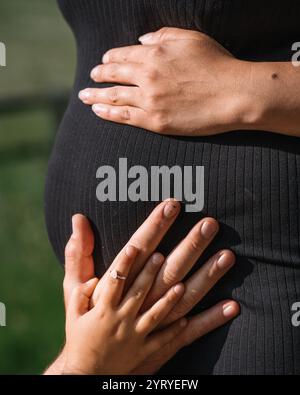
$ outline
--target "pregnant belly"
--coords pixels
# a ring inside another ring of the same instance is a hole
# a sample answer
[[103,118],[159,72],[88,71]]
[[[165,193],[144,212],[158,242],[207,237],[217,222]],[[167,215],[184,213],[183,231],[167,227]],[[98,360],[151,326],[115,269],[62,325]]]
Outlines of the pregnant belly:
[[292,325],[292,305],[300,300],[299,211],[300,184],[297,177],[300,172],[300,153],[298,139],[262,132],[234,132],[212,137],[194,138],[177,138],[169,136],[162,136],[139,129],[103,121],[95,117],[89,109],[73,100],[60,127],[49,164],[46,187],[45,200],[46,221],[50,240],[59,259],[63,263],[63,251],[71,232],[71,216],[78,211],[87,216],[93,225],[96,238],[95,259],[97,271],[100,275],[110,264],[118,252],[157,203],[150,201],[98,201],[96,192],[99,181],[96,177],[97,168],[107,165],[118,168],[119,158],[127,158],[128,166],[141,165],[150,171],[150,166],[204,166],[204,206],[202,212],[186,212],[184,208],[175,224],[159,247],[164,254],[168,253],[186,233],[189,228],[203,216],[211,216],[217,218],[221,226],[220,233],[204,257],[200,259],[196,266],[200,266],[208,255],[222,248],[230,248],[237,254],[237,265],[195,309],[194,314],[224,298],[234,298],[241,304],[241,315],[232,323],[216,331],[181,351],[161,372],[167,373],[270,374],[300,373],[300,329]]

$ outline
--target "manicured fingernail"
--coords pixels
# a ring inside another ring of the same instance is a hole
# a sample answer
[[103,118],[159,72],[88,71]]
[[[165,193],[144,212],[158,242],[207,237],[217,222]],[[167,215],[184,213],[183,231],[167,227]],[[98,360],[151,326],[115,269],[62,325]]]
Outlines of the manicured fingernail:
[[86,90],[81,90],[78,95],[81,100],[84,101],[89,99],[90,97],[90,92]]
[[232,263],[234,263],[231,255],[223,253],[218,259],[217,262],[218,267],[222,270],[224,270],[228,268],[234,264]]
[[135,255],[136,257],[137,251],[137,250],[134,246],[128,245],[127,247],[126,245],[125,252],[125,253],[128,257],[133,258]]
[[165,217],[168,218],[172,218],[177,212],[179,207],[177,202],[173,201],[169,201],[165,206],[163,212]]
[[102,63],[108,63],[109,61],[109,55],[106,53],[105,53],[102,58]]
[[182,318],[184,319],[181,319],[180,324],[181,327],[185,327],[187,325],[188,321],[186,318]]
[[206,239],[210,239],[213,237],[217,230],[217,227],[215,223],[210,221],[206,221],[202,224],[201,228],[201,232],[202,236]]
[[156,265],[158,265],[162,264],[162,263],[164,259],[163,255],[159,254],[160,253],[155,253],[154,255],[153,253],[152,259],[151,257],[153,263]]
[[147,33],[147,34],[140,36],[138,39],[140,42],[145,43],[151,40],[153,36],[153,33]]
[[104,114],[108,112],[108,108],[104,106],[103,106],[100,104],[96,104],[92,106],[92,110],[96,113],[100,113]]
[[176,286],[175,284],[174,291],[175,293],[179,295],[180,294],[183,292],[183,288],[184,289],[182,284],[177,284]]
[[223,313],[225,317],[229,317],[234,315],[234,308],[232,304],[228,304],[228,305],[223,306]]

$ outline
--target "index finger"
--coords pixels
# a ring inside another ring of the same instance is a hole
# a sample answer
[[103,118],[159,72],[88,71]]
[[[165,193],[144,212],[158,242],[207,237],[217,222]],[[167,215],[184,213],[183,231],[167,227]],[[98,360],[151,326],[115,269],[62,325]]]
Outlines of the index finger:
[[174,199],[168,199],[156,207],[145,221],[133,235],[129,241],[130,244],[135,246],[139,251],[139,253],[136,262],[129,275],[129,279],[125,286],[130,286],[132,282],[145,264],[146,261],[157,247],[177,217],[180,211],[180,203]]
[[92,299],[92,304],[94,304],[98,297],[100,291],[102,280],[107,276],[109,271],[115,268],[120,256],[128,245],[132,245],[138,249],[138,254],[133,266],[130,271],[126,284],[126,290],[128,289],[137,275],[145,264],[147,260],[157,247],[171,226],[174,222],[180,211],[180,202],[174,199],[167,199],[156,206],[152,212],[132,236],[128,242],[119,253],[111,265],[98,284]]
[[113,48],[109,50],[103,55],[102,59],[102,63],[106,64],[111,62],[116,63],[125,63],[130,62],[137,63],[141,63],[149,51],[149,49],[143,45],[139,44],[139,45],[126,46],[117,48]]

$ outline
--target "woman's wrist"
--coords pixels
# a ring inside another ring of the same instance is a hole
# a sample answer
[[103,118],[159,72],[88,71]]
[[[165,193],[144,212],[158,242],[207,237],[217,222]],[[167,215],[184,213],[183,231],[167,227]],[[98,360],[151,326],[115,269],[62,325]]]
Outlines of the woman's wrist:
[[233,59],[230,65],[230,70],[224,71],[225,85],[225,98],[220,92],[220,107],[215,111],[220,111],[220,132],[224,132],[236,130],[246,130],[257,129],[261,126],[265,111],[266,101],[263,93],[258,86],[259,77],[256,73],[256,64],[253,62],[242,61],[237,59]]
[[263,122],[266,105],[266,101],[264,97],[264,92],[259,91],[258,86],[259,76],[255,75],[256,71],[254,62],[248,62],[239,60],[234,57],[224,63],[223,68],[223,80],[218,82],[219,86],[219,91],[215,99],[212,103],[210,114],[210,121],[204,124],[202,120],[203,107],[203,103],[201,99],[201,93],[195,99],[199,104],[199,128],[194,135],[210,135],[228,132],[236,130],[259,129]]
[[283,134],[299,136],[300,128],[300,119],[299,115],[300,99],[297,87],[299,83],[299,70],[293,66],[291,62],[253,62],[239,61],[238,82],[238,88],[235,94],[236,95],[234,113],[235,130],[260,130],[274,132]]
[[270,83],[276,74],[266,70],[262,63],[245,61],[240,61],[238,73],[239,77],[239,88],[237,94],[238,99],[236,102],[236,107],[234,111],[234,114],[236,122],[236,129],[247,130],[262,130],[267,127],[267,119],[268,107],[270,103],[269,99],[273,96],[269,93],[270,87]]

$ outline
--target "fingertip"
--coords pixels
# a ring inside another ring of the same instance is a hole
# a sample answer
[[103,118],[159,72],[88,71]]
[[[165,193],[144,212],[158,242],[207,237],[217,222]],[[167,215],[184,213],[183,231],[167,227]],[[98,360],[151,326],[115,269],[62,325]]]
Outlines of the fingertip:
[[212,240],[215,237],[219,230],[219,225],[217,221],[213,218],[209,217],[208,217],[201,219],[195,226],[195,227],[199,233],[199,234],[202,238],[208,242]]
[[165,204],[163,210],[164,217],[168,218],[169,219],[173,217],[178,213],[180,209],[180,202],[174,199],[167,199],[165,202]]
[[185,317],[181,319],[180,320],[179,324],[181,328],[183,328],[187,326],[188,322],[187,318]]
[[240,312],[240,307],[238,303],[234,301],[229,301],[222,305],[223,313],[224,317],[229,318],[233,318],[237,316]]
[[86,101],[87,103],[90,98],[91,98],[91,94],[89,90],[88,89],[84,89],[80,91],[79,90],[78,97],[79,99],[85,103]]
[[96,277],[90,279],[85,283],[89,286],[93,285],[97,283],[98,283],[99,279]]
[[99,281],[99,279],[95,277],[89,280],[85,283],[87,295],[88,298],[92,298],[91,297]]
[[219,269],[223,270],[227,270],[231,268],[235,263],[236,259],[235,258],[235,254],[230,250],[222,250],[221,252],[220,250],[219,256],[217,259],[217,265]]
[[73,228],[77,227],[78,221],[80,221],[82,216],[81,214],[77,213],[73,215],[72,218],[72,226]]
[[185,288],[183,283],[179,283],[175,285],[173,289],[176,295],[177,294],[178,296],[183,294]]
[[78,213],[72,216],[72,227],[73,235],[78,233],[80,231],[81,227],[87,224],[88,222],[87,218],[83,215]]
[[147,44],[145,43],[149,44],[154,36],[155,35],[151,32],[152,33],[148,33],[143,35],[138,38],[138,41],[142,44]]
[[156,252],[152,255],[151,260],[153,264],[158,266],[162,265],[162,262],[163,264],[165,258],[164,257],[161,253],[157,252]]
[[97,66],[93,68],[90,73],[90,78],[95,81],[96,81],[97,76],[98,72],[98,66]]
[[102,58],[102,63],[104,64],[109,62],[109,54],[107,53],[105,53]]
[[132,259],[136,257],[138,253],[138,249],[133,245],[127,245],[125,249],[125,252],[126,256]]

